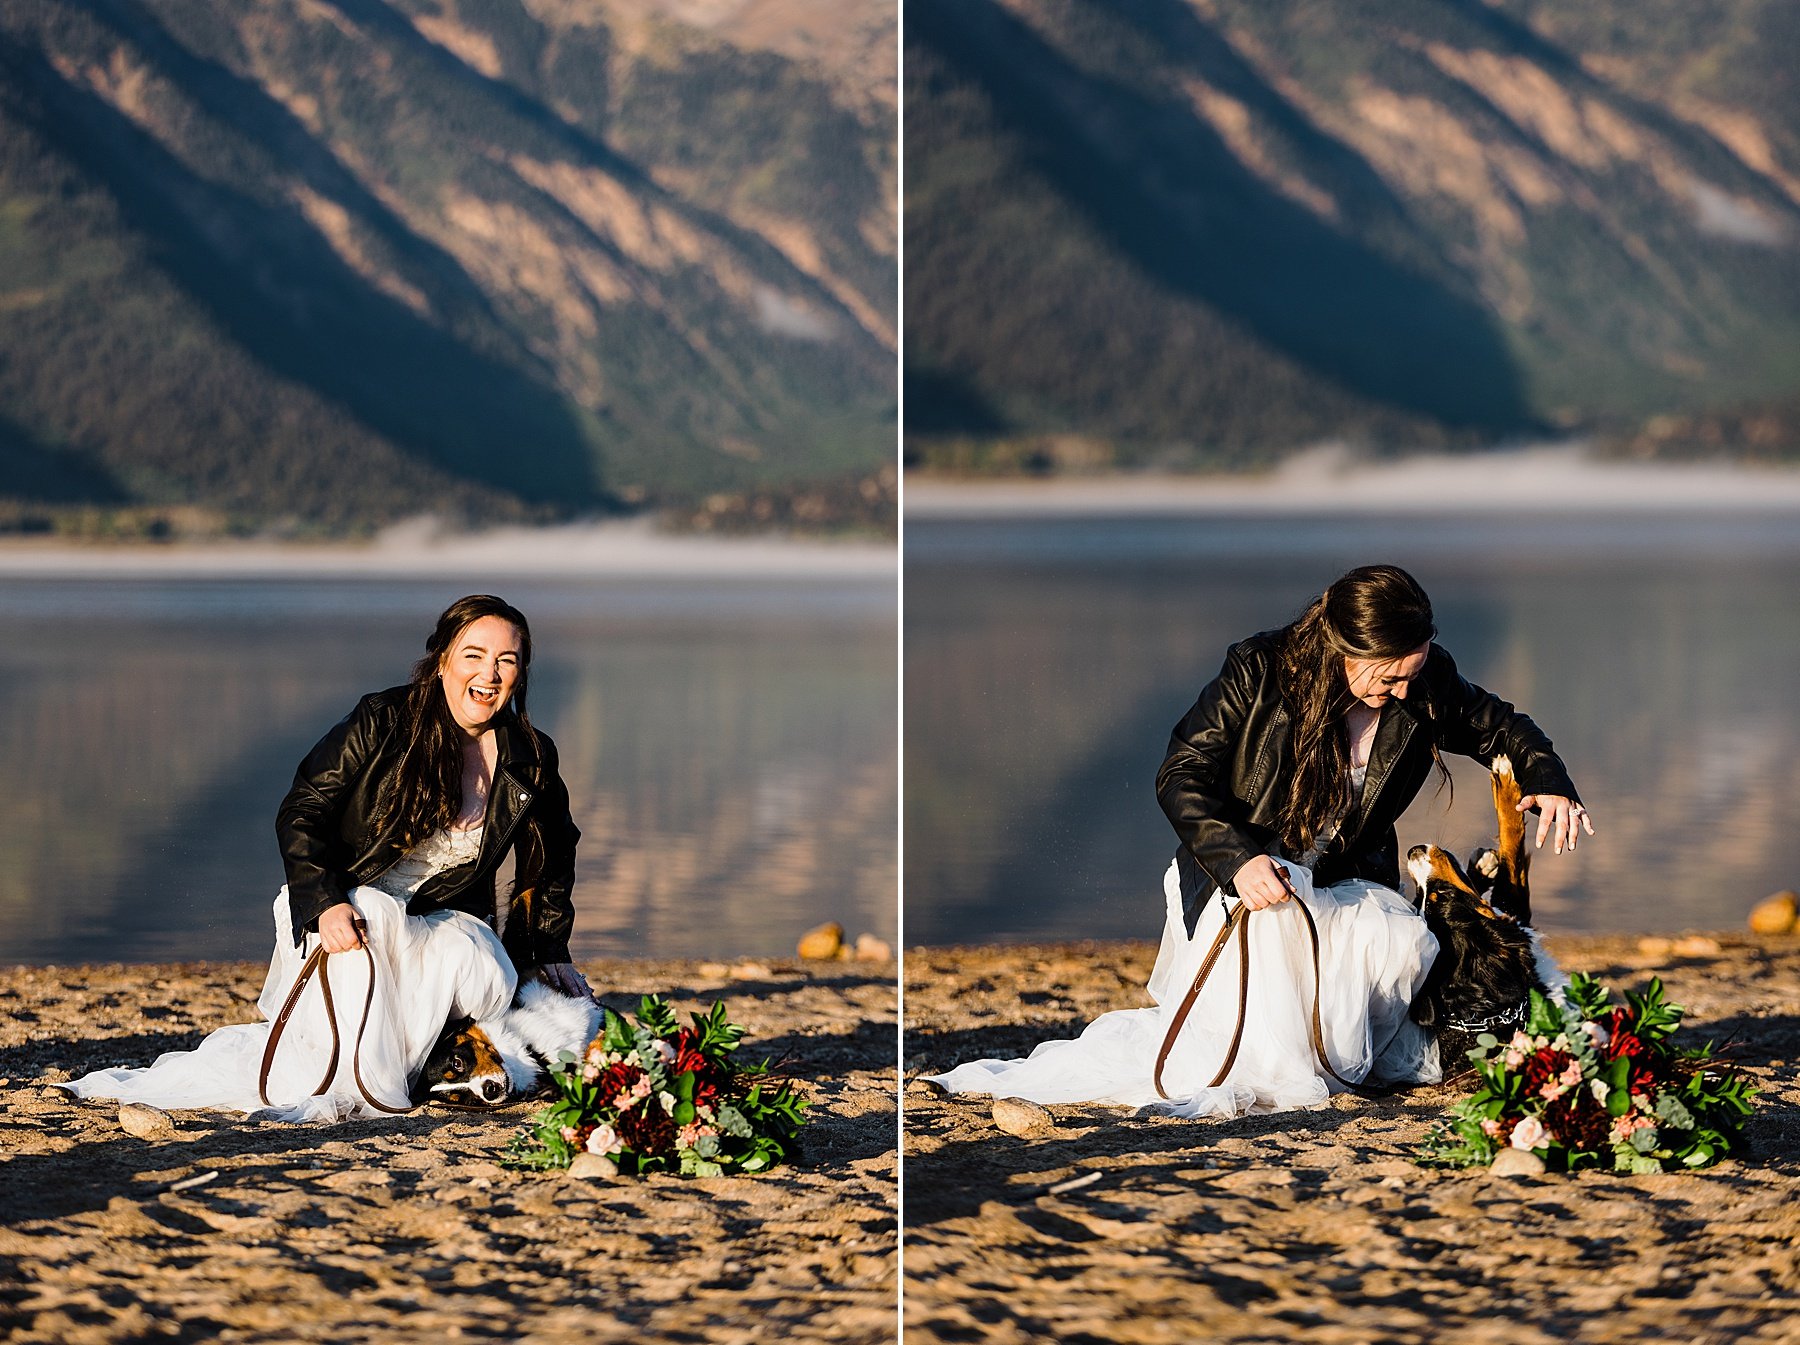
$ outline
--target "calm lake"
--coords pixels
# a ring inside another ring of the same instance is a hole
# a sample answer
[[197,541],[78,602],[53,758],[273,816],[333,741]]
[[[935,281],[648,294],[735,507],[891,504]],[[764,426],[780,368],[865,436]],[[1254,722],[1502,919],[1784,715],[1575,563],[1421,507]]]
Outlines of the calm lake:
[[[1751,903],[1800,879],[1800,521],[1793,516],[1685,518],[1643,515],[1458,518],[909,519],[906,534],[906,940],[909,945],[1160,935],[1162,876],[1175,842],[1152,789],[1170,732],[1238,637],[1286,623],[1339,573],[1383,559],[1407,566],[1432,595],[1441,636],[1465,676],[1529,712],[1557,744],[1601,833],[1571,856],[1539,852],[1531,873],[1538,923],[1555,930],[1739,929]],[[1428,785],[1400,825],[1400,845],[1434,841],[1462,854],[1493,831],[1484,771],[1454,758],[1455,804]]]
[[[575,956],[789,956],[798,933],[827,918],[893,940],[897,876],[896,611],[893,579],[635,579],[510,579],[497,587],[533,621],[532,719],[556,740],[582,838],[578,866]],[[21,963],[266,958],[272,937],[270,905],[283,879],[272,822],[300,757],[365,692],[403,682],[437,613],[470,582],[399,579],[7,579],[0,581],[0,671],[9,691],[0,707],[7,780],[0,802],[0,960]]]

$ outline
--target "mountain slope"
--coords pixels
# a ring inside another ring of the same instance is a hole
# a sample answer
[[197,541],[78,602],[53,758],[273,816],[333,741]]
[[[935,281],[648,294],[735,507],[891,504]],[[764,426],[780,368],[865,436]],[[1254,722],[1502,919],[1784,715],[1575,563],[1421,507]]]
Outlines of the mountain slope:
[[929,462],[999,461],[1020,436],[1087,435],[1087,455],[1180,463],[1250,462],[1312,439],[1341,436],[1378,446],[1473,442],[1556,427],[1625,424],[1670,411],[1712,411],[1795,396],[1800,381],[1800,150],[1791,81],[1770,52],[1794,24],[1772,0],[1740,0],[1698,28],[1678,6],[1585,5],[1399,0],[1373,10],[1341,0],[1043,0],[921,0],[908,8],[905,80],[909,444]]
[[626,502],[682,503],[716,490],[780,488],[867,471],[892,455],[894,302],[892,106],[862,87],[881,46],[864,2],[835,31],[840,47],[799,44],[779,8],[737,41],[643,4],[544,0],[252,0],[20,0],[0,16],[0,492],[46,503],[196,503],[244,520],[352,527],[422,509],[478,518],[544,516]]

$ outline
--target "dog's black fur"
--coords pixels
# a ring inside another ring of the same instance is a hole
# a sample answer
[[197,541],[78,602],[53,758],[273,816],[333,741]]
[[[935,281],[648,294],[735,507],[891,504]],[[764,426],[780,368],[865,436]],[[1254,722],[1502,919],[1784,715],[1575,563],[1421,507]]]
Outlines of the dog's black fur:
[[1409,851],[1407,869],[1419,889],[1420,909],[1439,944],[1439,952],[1410,1010],[1412,1020],[1436,1033],[1446,1074],[1454,1073],[1483,1030],[1504,1038],[1526,1023],[1531,990],[1548,993],[1556,973],[1529,926],[1528,857],[1525,850],[1523,817],[1516,808],[1521,794],[1509,760],[1502,755],[1493,762],[1493,795],[1499,826],[1499,846],[1474,851],[1467,871],[1450,855],[1436,846],[1416,845]]

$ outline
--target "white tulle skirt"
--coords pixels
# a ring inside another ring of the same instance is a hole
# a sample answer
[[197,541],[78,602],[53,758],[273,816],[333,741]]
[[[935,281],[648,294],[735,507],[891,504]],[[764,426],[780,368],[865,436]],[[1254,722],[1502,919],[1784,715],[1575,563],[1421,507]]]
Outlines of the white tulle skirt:
[[[1172,863],[1164,882],[1167,914],[1164,936],[1147,987],[1155,1006],[1103,1014],[1074,1039],[1044,1042],[1025,1059],[970,1061],[932,1080],[954,1093],[982,1093],[1046,1103],[1096,1102],[1190,1117],[1229,1116],[1315,1106],[1339,1087],[1316,1061],[1310,1022],[1314,977],[1310,939],[1301,913],[1291,900],[1249,915],[1250,973],[1242,1043],[1229,1075],[1217,1087],[1208,1086],[1225,1060],[1238,1015],[1239,955],[1235,945],[1224,951],[1192,1009],[1163,1069],[1168,1101],[1156,1093],[1152,1074],[1168,1025],[1226,918],[1223,901],[1210,901],[1191,940],[1186,933],[1176,869]],[[1325,1048],[1335,1073],[1354,1083],[1434,1082],[1440,1077],[1435,1040],[1408,1018],[1408,1009],[1437,953],[1437,942],[1411,904],[1391,889],[1356,879],[1315,889],[1309,870],[1289,864],[1286,871],[1318,927],[1320,946],[1319,1008]]]
[[[353,1051],[367,993],[370,961],[359,950],[328,958],[333,1003],[341,1044],[338,1063],[323,1093],[314,1096],[331,1058],[330,1022],[316,974],[306,985],[280,1040],[268,1083],[269,1107],[258,1096],[258,1077],[272,1021],[223,1027],[208,1035],[194,1051],[165,1053],[147,1067],[104,1069],[62,1086],[85,1098],[117,1098],[167,1109],[220,1108],[302,1122],[382,1115],[363,1101],[353,1071]],[[451,1019],[463,1016],[490,1018],[504,1011],[512,1000],[517,975],[496,934],[475,916],[450,910],[410,917],[400,901],[375,887],[358,887],[348,897],[366,923],[375,966],[376,988],[361,1046],[360,1074],[372,1097],[392,1107],[409,1106],[409,1084]],[[268,1021],[278,1014],[318,937],[310,934],[302,947],[294,947],[285,886],[274,903],[275,949],[257,1007]]]

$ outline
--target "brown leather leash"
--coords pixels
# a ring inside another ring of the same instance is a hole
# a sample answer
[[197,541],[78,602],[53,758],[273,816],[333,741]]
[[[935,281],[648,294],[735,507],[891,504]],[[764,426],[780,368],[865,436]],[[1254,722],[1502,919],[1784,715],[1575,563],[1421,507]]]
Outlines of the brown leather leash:
[[[265,1106],[272,1106],[267,1087],[278,1044],[308,982],[316,972],[331,1034],[331,1048],[324,1076],[309,1096],[322,1096],[335,1076],[341,1054],[341,1045],[327,966],[329,955],[322,943],[310,956],[297,977],[282,1008],[271,1026],[270,1036],[262,1058],[259,1075],[259,1098]],[[354,1080],[364,1102],[376,1110],[393,1115],[408,1114],[414,1109],[393,1107],[379,1101],[371,1095],[360,1074],[360,1049],[372,1008],[376,975],[376,963],[365,937],[360,947],[368,962],[368,983],[361,1018],[352,1048],[352,1069]]]
[[[1237,1059],[1247,1015],[1248,983],[1250,964],[1248,933],[1249,909],[1241,900],[1229,915],[1194,977],[1194,981],[1176,1010],[1156,1060],[1152,1081],[1160,1098],[1172,1100],[1161,1082],[1165,1063],[1196,1000],[1229,941],[1235,934],[1240,946],[1237,1018],[1225,1059],[1207,1088],[1220,1086]],[[1326,1073],[1346,1089],[1364,1097],[1387,1096],[1394,1090],[1372,1089],[1343,1079],[1330,1064],[1324,1043],[1319,998],[1322,977],[1319,933],[1314,918],[1304,902],[1296,895],[1290,898],[1298,904],[1309,932],[1314,981],[1310,1013],[1310,1029],[1314,1054]]]

